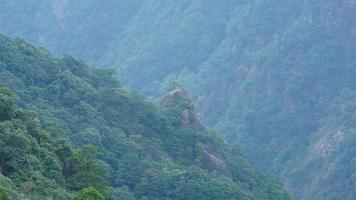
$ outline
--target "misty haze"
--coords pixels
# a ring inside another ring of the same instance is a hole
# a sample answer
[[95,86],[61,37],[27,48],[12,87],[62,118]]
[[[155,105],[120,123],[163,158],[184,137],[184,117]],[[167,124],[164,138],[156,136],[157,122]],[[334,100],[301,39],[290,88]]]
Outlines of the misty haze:
[[0,0],[0,200],[356,200],[356,0]]

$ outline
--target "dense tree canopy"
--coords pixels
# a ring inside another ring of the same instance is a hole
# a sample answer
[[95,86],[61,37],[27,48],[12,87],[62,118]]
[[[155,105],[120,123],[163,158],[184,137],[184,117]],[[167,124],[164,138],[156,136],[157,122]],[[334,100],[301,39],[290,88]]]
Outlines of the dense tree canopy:
[[[60,53],[69,52],[99,66],[114,66],[123,84],[157,101],[169,89],[175,88],[169,83],[177,83],[189,88],[204,122],[224,136],[227,141],[236,145],[252,165],[271,174],[280,176],[289,190],[299,199],[305,200],[344,199],[355,199],[354,179],[356,171],[351,161],[355,156],[355,123],[354,108],[356,85],[356,66],[355,1],[347,0],[193,0],[165,1],[108,0],[103,3],[80,1],[40,1],[17,2],[5,0],[0,8],[0,30],[9,34],[21,36]],[[180,151],[179,146],[172,145],[177,155],[188,156],[186,151]],[[66,100],[69,104],[78,100],[67,93]],[[185,136],[171,137],[178,141],[180,137],[194,139],[190,133]],[[91,129],[87,132],[98,137],[95,130]]]
[[[37,116],[34,112],[18,110],[14,108],[11,92],[5,88],[0,88],[0,102],[7,102],[7,106],[0,108],[1,112],[8,117],[0,119],[0,173],[4,176],[9,178],[7,185],[5,179],[0,181],[0,195],[1,199],[19,199],[25,196],[30,196],[33,198],[40,198],[46,196],[56,199],[66,199],[71,198],[73,192],[78,191],[87,185],[79,185],[74,188],[67,185],[72,182],[79,183],[85,182],[87,178],[92,176],[83,177],[79,175],[83,172],[82,162],[83,156],[79,153],[86,152],[88,147],[84,147],[75,151],[72,148],[61,135],[53,135],[51,130],[42,129]],[[94,177],[101,176],[101,171],[106,169],[101,166],[94,167],[90,166],[87,172],[96,173]],[[105,182],[101,182],[94,178],[96,188],[101,189],[106,186]],[[95,163],[94,158],[95,154],[85,158],[88,163]],[[6,186],[6,189],[1,188]]]
[[85,188],[79,192],[79,194],[73,199],[76,200],[105,200],[105,197],[103,196],[97,191],[95,189],[91,187],[87,188]]
[[[137,95],[123,89],[113,76],[112,70],[91,70],[84,63],[69,56],[54,59],[47,50],[37,48],[20,39],[10,39],[0,35],[0,71],[1,85],[12,89],[12,93],[7,89],[1,89],[1,112],[3,117],[0,124],[0,143],[1,173],[4,177],[4,182],[0,181],[0,186],[19,196],[30,194],[39,198],[46,196],[58,199],[84,198],[127,199],[209,199],[273,199],[280,200],[289,199],[288,194],[284,192],[279,183],[257,172],[244,162],[236,151],[227,145],[213,133],[209,132],[197,122],[195,111],[188,96],[184,93],[178,98],[173,98],[160,109]],[[33,111],[24,111],[14,108],[14,104],[20,108]]]

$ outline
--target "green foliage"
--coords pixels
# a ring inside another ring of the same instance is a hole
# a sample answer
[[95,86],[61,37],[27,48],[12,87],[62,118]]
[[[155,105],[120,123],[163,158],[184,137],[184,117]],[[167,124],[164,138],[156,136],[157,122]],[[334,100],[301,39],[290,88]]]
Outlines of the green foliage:
[[5,88],[0,88],[0,121],[3,121],[8,120],[12,117],[13,113],[12,104],[12,95],[11,91]]
[[107,179],[108,178],[106,169],[96,161],[94,160],[98,158],[99,153],[95,147],[91,145],[85,145],[76,151],[74,157],[75,161],[75,165],[74,174],[69,178],[68,182],[71,188],[76,191],[82,188],[92,187],[99,191],[99,192],[105,196],[109,195],[108,194]]
[[102,195],[96,190],[92,187],[90,187],[82,189],[79,193],[74,199],[75,200],[105,200],[105,197]]
[[[195,109],[188,97],[177,98],[161,110],[141,97],[123,89],[109,70],[90,70],[84,63],[67,56],[60,58],[52,58],[48,52],[37,48],[19,39],[13,40],[0,35],[0,76],[2,85],[12,88],[14,103],[22,108],[34,110],[30,112],[15,109],[8,104],[14,112],[11,119],[0,122],[0,164],[3,175],[12,180],[15,191],[40,199],[45,197],[60,199],[72,199],[74,193],[80,191],[78,198],[86,198],[85,195],[98,195],[90,187],[94,189],[107,199],[209,199],[255,199],[267,197],[275,197],[286,192],[279,190],[279,183],[258,173],[242,161],[239,156],[220,139],[197,123]],[[184,113],[188,114],[188,120],[182,118]],[[73,149],[70,144],[81,148]]]
[[[18,5],[5,2],[3,7],[4,25],[0,27],[9,33],[20,34],[60,52],[72,51],[76,55],[103,66],[114,66],[118,68],[120,78],[125,84],[156,100],[163,94],[170,80],[176,80],[192,90],[206,123],[223,133],[229,141],[237,145],[253,165],[272,174],[281,176],[298,198],[321,199],[328,197],[350,199],[355,193],[349,187],[355,170],[350,170],[349,161],[354,150],[347,141],[353,141],[355,121],[353,99],[349,99],[355,91],[355,54],[356,50],[354,32],[355,4],[351,1],[324,0],[306,1],[291,0],[283,1],[245,1],[220,0],[198,1],[181,0],[183,1],[131,1],[122,8],[111,1],[106,5],[95,3],[75,3],[62,5],[63,10],[76,10],[74,15],[62,13],[65,17],[59,18],[49,18],[46,11],[51,10],[49,5],[38,3],[32,6],[24,6],[32,16],[46,16],[45,20],[33,17],[33,20],[27,20],[28,16],[23,14],[22,9],[16,9]],[[180,148],[187,140],[196,138],[184,131],[182,135],[178,131],[166,140],[169,144],[162,142],[163,146],[173,146],[166,150],[175,156],[181,157],[188,156],[184,163],[191,161],[188,151],[191,147]],[[165,113],[167,120],[174,126],[180,126],[179,109],[172,109]],[[81,27],[80,38],[71,31],[63,31],[57,35],[51,34],[63,24],[67,27]],[[320,154],[310,150],[318,148],[318,144],[331,144],[330,154]],[[333,136],[340,131],[344,137],[342,141],[325,143]],[[52,23],[47,28],[54,31],[34,31],[29,34],[27,30],[39,30],[49,19]],[[66,98],[68,104],[80,101],[74,97],[75,91],[71,91]],[[142,126],[131,126],[123,125],[125,134],[128,130],[141,131]],[[12,16],[16,13],[18,23],[6,23],[7,16]],[[113,118],[119,114],[109,108],[104,110]],[[104,10],[108,17],[106,20],[97,10]],[[122,15],[113,17],[118,9],[122,10]],[[92,10],[91,15],[87,16],[87,10],[94,7],[99,7]],[[333,181],[336,177],[340,177],[338,185]],[[109,27],[105,33],[99,27]],[[102,141],[100,137],[95,137],[97,142]],[[105,39],[95,41],[92,37]],[[334,167],[325,167],[334,162]],[[105,98],[110,99],[110,91]],[[132,112],[129,108],[125,114]],[[81,20],[82,16],[86,16],[85,20]]]
[[[350,170],[349,162],[354,154],[353,144],[349,144],[355,134],[355,117],[352,97],[356,90],[355,2],[350,0],[287,0],[283,1],[273,0],[195,0],[165,1],[109,0],[104,3],[97,1],[70,1],[59,3],[44,1],[21,1],[5,0],[0,3],[0,30],[8,34],[19,35],[59,53],[71,53],[99,66],[113,66],[124,84],[155,100],[159,99],[165,92],[173,79],[192,91],[206,124],[222,133],[229,142],[237,145],[253,165],[272,174],[281,176],[296,196],[303,199],[354,199],[355,191],[349,188],[355,170]],[[13,47],[10,54],[2,54],[0,65],[2,70],[0,80],[13,88],[17,88],[20,104],[25,107],[37,107],[46,124],[55,124],[78,145],[89,143],[99,146],[109,143],[104,134],[115,140],[117,131],[141,136],[146,139],[140,142],[149,143],[147,135],[161,139],[166,130],[160,113],[156,114],[133,108],[136,98],[122,91],[118,92],[111,86],[119,84],[112,77],[110,70],[90,72],[79,62],[69,56],[55,62],[42,58],[50,54],[45,50],[30,47],[18,39],[16,44],[3,40],[7,44]],[[190,154],[180,147],[191,134],[185,133],[181,136],[175,135],[160,144],[176,156]],[[177,127],[181,124],[179,109],[172,109],[165,113],[165,120]],[[320,154],[310,149],[318,149],[318,144],[331,144],[329,154]],[[121,148],[105,149],[112,158],[126,153]],[[136,157],[142,149],[133,147],[136,143],[124,137],[125,142],[119,142],[134,149]],[[343,141],[324,143],[340,131],[344,137]],[[117,166],[116,159],[106,158],[114,170]],[[31,61],[32,55],[42,56],[36,64]],[[181,142],[171,150],[166,142],[174,143]],[[50,90],[44,89],[41,84],[49,84]],[[17,56],[15,49],[20,50],[23,56]],[[76,113],[89,117],[71,116]],[[139,117],[133,117],[133,113],[140,113]],[[115,178],[113,182],[123,183]],[[140,178],[135,177],[130,184]]]
[[3,175],[11,178],[20,192],[27,193],[31,193],[43,195],[54,195],[58,189],[60,189],[65,180],[64,176],[62,174],[62,167],[58,158],[53,149],[54,144],[50,139],[47,133],[41,129],[36,118],[31,113],[14,109],[12,105],[12,100],[2,96],[0,99],[2,102],[4,98],[9,101],[9,109],[13,110],[14,115],[10,116],[4,121],[0,122],[0,171]]
[[113,196],[120,200],[135,200],[134,194],[131,192],[130,191],[128,187],[124,186],[123,186],[119,188],[115,188],[113,192]]
[[[71,196],[69,189],[76,191],[88,186],[93,186],[106,194],[109,192],[106,186],[106,172],[103,167],[94,160],[98,154],[96,150],[93,146],[87,145],[74,152],[69,144],[62,138],[61,133],[57,132],[54,138],[54,130],[45,130],[40,127],[39,122],[35,114],[32,112],[17,110],[13,106],[11,97],[8,96],[10,93],[8,89],[1,89],[0,102],[8,101],[7,106],[0,108],[2,113],[6,110],[10,110],[15,114],[9,115],[0,122],[0,172],[11,179],[19,193],[32,194],[34,198],[40,198],[44,196],[49,196],[58,199],[67,199]],[[0,187],[0,198],[5,200],[10,198],[8,192]],[[66,188],[66,183],[72,185],[74,180],[76,185]]]
[[0,200],[9,200],[9,198],[6,190],[0,187]]

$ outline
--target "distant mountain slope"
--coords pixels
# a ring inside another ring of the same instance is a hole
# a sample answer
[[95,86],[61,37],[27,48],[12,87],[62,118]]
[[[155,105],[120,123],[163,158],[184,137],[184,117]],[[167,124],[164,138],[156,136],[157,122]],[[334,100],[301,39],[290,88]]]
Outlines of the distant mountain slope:
[[[23,36],[27,39],[34,42],[39,45],[47,47],[56,53],[68,53],[87,60],[94,61],[102,57],[109,45],[118,35],[124,28],[126,23],[135,13],[139,6],[136,0],[107,0],[105,3],[93,0],[86,1],[86,0],[71,1],[65,0],[51,0],[39,1],[35,0],[21,1],[6,1],[1,1],[0,13],[2,32],[11,35]],[[126,8],[118,12],[119,8]]]
[[233,21],[227,30],[227,39],[214,53],[204,65],[196,81],[200,86],[197,102],[204,119],[226,135],[227,140],[239,145],[251,163],[259,168],[281,176],[285,181],[287,188],[294,193],[297,199],[355,199],[356,169],[352,160],[356,157],[355,140],[355,114],[356,70],[356,35],[354,31],[356,27],[355,15],[356,5],[353,1],[255,1],[234,15]]
[[[165,98],[160,109],[138,96],[123,89],[113,75],[112,70],[91,70],[84,63],[67,56],[60,58],[53,58],[47,50],[37,48],[20,39],[11,39],[0,34],[0,73],[1,85],[13,89],[15,103],[22,108],[34,110],[39,113],[40,121],[43,128],[60,131],[76,146],[91,144],[101,151],[100,163],[106,168],[109,173],[111,192],[104,195],[110,199],[128,198],[133,199],[265,199],[289,199],[288,194],[284,192],[280,185],[271,179],[260,174],[244,163],[238,153],[227,145],[214,134],[207,131],[198,121],[194,107],[185,90],[179,89],[173,91]],[[95,185],[90,185],[99,191],[104,191]],[[81,177],[86,181],[87,175],[77,175]],[[31,183],[35,185],[43,183],[40,181]],[[81,189],[79,184],[72,188]],[[63,185],[69,185],[65,179]],[[4,173],[10,179],[14,178]],[[4,166],[0,162],[0,169]],[[0,146],[1,151],[5,146]],[[18,189],[16,184],[13,189]],[[0,142],[4,142],[1,137]]]
[[[193,1],[189,0],[173,1],[166,0],[146,1],[109,0],[104,2],[91,1],[62,1],[52,0],[17,2],[4,0],[0,7],[0,31],[9,35],[22,37],[40,46],[43,46],[58,54],[68,53],[97,66],[109,67],[113,66],[117,67],[121,81],[135,89],[141,88],[141,82],[147,83],[147,87],[139,91],[149,96],[163,95],[168,81],[174,79],[183,69],[183,73],[197,72],[199,67],[220,44],[224,40],[225,29],[232,11],[244,4],[245,0],[223,0]],[[161,80],[166,80],[162,85]]]
[[1,4],[0,30],[9,34],[23,36],[38,44],[48,47],[58,52],[70,52],[100,66],[115,66],[118,70],[120,79],[127,86],[157,101],[165,93],[165,89],[171,80],[176,80],[190,90],[204,123],[224,134],[227,141],[236,145],[246,155],[249,162],[261,169],[280,176],[289,190],[299,199],[355,199],[355,137],[354,108],[356,51],[355,16],[356,4],[354,0],[288,0],[284,1],[242,0],[171,1],[167,0],[147,1],[125,1],[133,3],[123,5],[124,1],[107,1],[101,4],[85,1],[48,1],[23,2],[5,1]]

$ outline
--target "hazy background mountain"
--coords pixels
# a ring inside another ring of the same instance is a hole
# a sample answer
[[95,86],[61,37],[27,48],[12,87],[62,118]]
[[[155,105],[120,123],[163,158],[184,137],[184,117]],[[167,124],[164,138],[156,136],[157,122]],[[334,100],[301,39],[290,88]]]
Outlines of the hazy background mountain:
[[0,31],[8,34],[21,36],[58,53],[70,53],[98,67],[115,67],[123,84],[155,100],[160,98],[171,81],[176,80],[191,91],[203,121],[223,134],[227,141],[237,145],[253,165],[269,173],[280,176],[289,190],[299,199],[356,199],[356,177],[355,120],[356,98],[356,0],[302,0],[272,1],[192,0],[172,1],[168,0],[148,1],[66,1],[6,1],[1,1],[0,11]]

